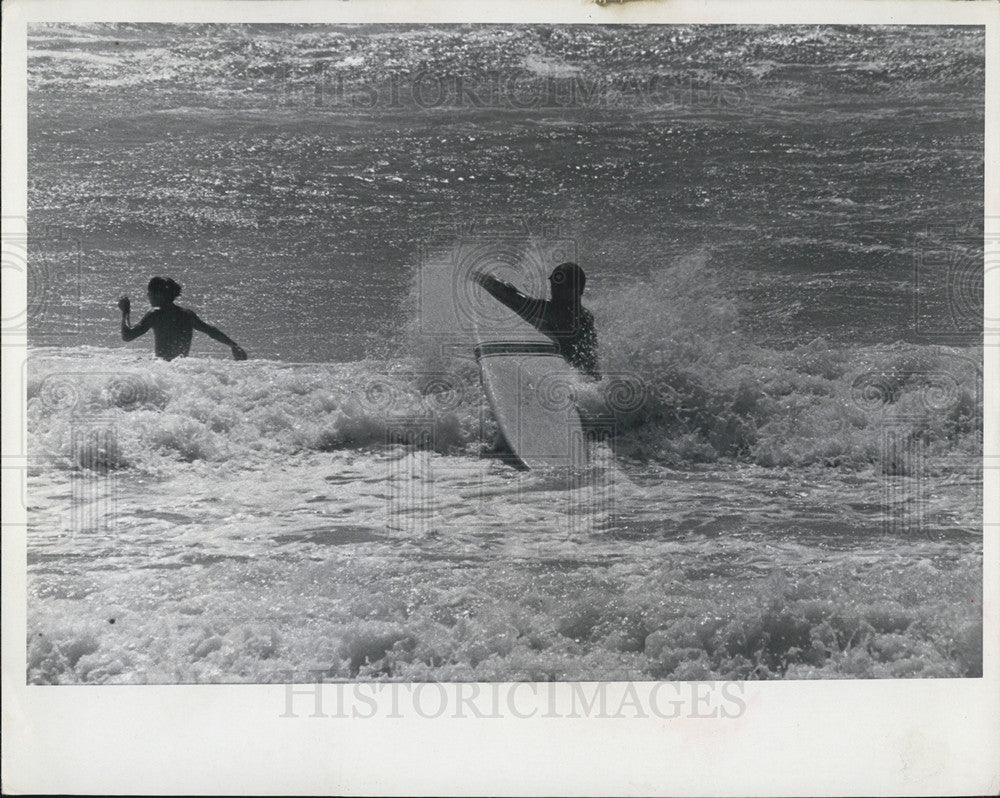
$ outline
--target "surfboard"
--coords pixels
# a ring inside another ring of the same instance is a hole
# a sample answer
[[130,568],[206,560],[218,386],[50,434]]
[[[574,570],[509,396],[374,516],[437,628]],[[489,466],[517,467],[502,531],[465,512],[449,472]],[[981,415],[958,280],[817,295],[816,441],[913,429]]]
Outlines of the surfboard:
[[476,323],[474,353],[479,365],[484,392],[502,434],[518,465],[529,469],[550,468],[581,468],[587,464],[587,451],[580,417],[574,403],[573,388],[577,381],[574,370],[561,356],[555,343],[508,310],[510,318],[503,317],[503,324],[485,326]]

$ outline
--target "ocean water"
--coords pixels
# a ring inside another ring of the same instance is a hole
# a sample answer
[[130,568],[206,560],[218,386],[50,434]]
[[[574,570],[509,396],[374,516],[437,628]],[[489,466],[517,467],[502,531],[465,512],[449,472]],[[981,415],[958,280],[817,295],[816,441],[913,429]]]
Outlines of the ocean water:
[[[267,682],[291,678],[433,680],[794,678],[975,676],[982,672],[982,233],[984,37],[977,28],[178,26],[33,26],[29,36],[29,374],[28,682],[33,683]],[[438,311],[463,284],[470,241],[488,264],[537,290],[551,257],[573,257],[588,271],[585,304],[595,312],[603,381],[567,387],[596,434],[584,473],[519,472],[481,453],[495,432],[464,328]],[[180,300],[240,342],[252,358],[240,364],[203,335],[183,361],[156,362],[150,341],[120,342],[114,300],[128,291],[138,311],[150,275],[172,276],[185,286]]]

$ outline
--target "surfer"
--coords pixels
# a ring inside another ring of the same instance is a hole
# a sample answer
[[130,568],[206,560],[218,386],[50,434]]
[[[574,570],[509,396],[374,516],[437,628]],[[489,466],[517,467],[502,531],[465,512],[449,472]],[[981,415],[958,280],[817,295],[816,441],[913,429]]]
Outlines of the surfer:
[[117,304],[122,313],[121,334],[124,341],[132,341],[152,329],[154,334],[154,347],[156,356],[169,361],[179,356],[186,356],[190,348],[193,330],[197,329],[217,341],[231,347],[234,360],[246,360],[247,356],[243,349],[217,328],[203,321],[192,311],[174,304],[174,300],[181,294],[181,286],[172,279],[155,276],[148,282],[148,299],[154,309],[145,315],[135,327],[129,324],[130,302],[128,296],[121,297]]
[[556,267],[549,277],[551,300],[528,297],[510,284],[484,272],[475,272],[472,276],[476,283],[540,331],[553,340],[564,359],[588,376],[599,378],[597,367],[597,341],[592,313],[581,304],[586,279],[583,269],[575,263],[565,262]]

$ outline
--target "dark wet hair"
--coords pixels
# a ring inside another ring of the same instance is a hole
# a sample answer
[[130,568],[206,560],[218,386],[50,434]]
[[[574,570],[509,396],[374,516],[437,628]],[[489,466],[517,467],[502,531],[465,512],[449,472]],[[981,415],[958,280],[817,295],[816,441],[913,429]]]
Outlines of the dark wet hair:
[[577,296],[582,295],[586,281],[586,277],[584,271],[580,266],[573,262],[564,262],[556,267],[550,276],[550,280],[557,285],[567,284],[574,287]]
[[169,301],[173,301],[181,294],[182,288],[177,282],[170,278],[166,278],[155,276],[148,282],[148,290],[153,293],[166,296]]

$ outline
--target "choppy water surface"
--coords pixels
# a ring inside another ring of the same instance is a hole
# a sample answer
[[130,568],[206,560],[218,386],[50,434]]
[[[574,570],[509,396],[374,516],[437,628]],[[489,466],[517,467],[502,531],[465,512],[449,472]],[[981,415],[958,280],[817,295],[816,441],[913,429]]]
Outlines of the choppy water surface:
[[[786,399],[742,416],[721,384],[684,432],[649,408],[623,418],[616,454],[599,445],[585,474],[521,473],[479,455],[481,403],[476,382],[455,371],[449,395],[427,394],[393,363],[290,366],[275,362],[227,363],[203,358],[168,364],[120,352],[94,350],[36,356],[28,390],[32,451],[47,453],[30,478],[30,674],[32,681],[261,681],[307,666],[336,676],[459,679],[965,675],[978,672],[980,651],[981,479],[976,463],[975,366],[956,370],[950,419],[921,408],[929,387],[911,379],[895,403],[859,408],[839,370],[853,364],[831,352],[829,377],[801,373],[802,356],[785,358]],[[885,367],[927,354],[904,347],[868,353]],[[427,446],[391,445],[394,428],[427,430]],[[772,366],[762,365],[740,390],[760,390]],[[951,363],[955,354],[945,351],[926,367]]]
[[[981,279],[983,37],[973,29],[564,28],[46,27],[32,29],[29,65],[29,229],[37,272],[28,383],[29,481],[29,682],[269,681],[316,669],[332,677],[455,680],[969,676],[981,673]],[[608,405],[613,378],[574,387],[581,411],[616,428],[614,441],[597,444],[584,474],[521,474],[479,453],[494,431],[460,332],[446,351],[425,335],[428,307],[417,289],[425,242],[446,247],[457,231],[498,234],[509,250],[547,237],[567,242],[589,275],[586,300],[596,316],[602,369],[642,385],[642,402]],[[154,362],[150,342],[118,343],[113,299],[128,289],[137,305],[151,273],[171,274],[186,286],[182,299],[242,343],[255,360],[233,364],[205,337],[185,362]],[[508,70],[551,86],[608,86],[604,102],[468,105],[361,108],[356,98],[421,71],[481,86],[485,73]]]

